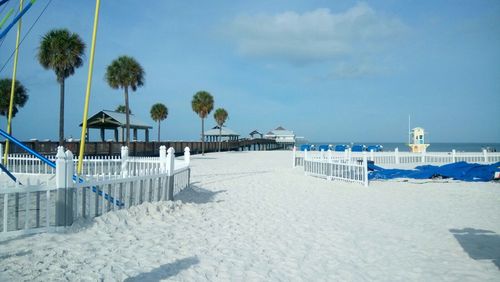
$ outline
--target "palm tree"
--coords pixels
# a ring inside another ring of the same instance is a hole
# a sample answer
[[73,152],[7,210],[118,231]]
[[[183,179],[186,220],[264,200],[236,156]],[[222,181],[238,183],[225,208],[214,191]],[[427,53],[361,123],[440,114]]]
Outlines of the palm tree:
[[[7,78],[0,80],[0,115],[7,116],[9,111],[11,90],[12,80]],[[15,86],[14,97],[14,105],[12,115],[14,118],[17,112],[19,107],[20,108],[24,106],[28,99],[27,90],[20,82],[16,80]]]
[[226,121],[228,117],[228,112],[223,108],[219,108],[215,110],[214,114],[214,118],[216,122],[219,127],[219,153],[221,150],[221,135],[222,127]]
[[160,103],[157,103],[152,106],[150,111],[151,117],[154,121],[158,122],[158,143],[160,140],[160,123],[161,121],[166,119],[168,115],[168,109],[164,104]]
[[[115,110],[115,111],[120,113],[124,113],[126,112],[126,108],[125,105],[119,105]],[[130,108],[129,110],[129,114],[132,114],[132,112]]]
[[60,106],[59,129],[59,145],[63,145],[64,141],[64,107],[65,85],[65,79],[74,74],[75,70],[83,65],[83,58],[85,47],[83,40],[76,33],[72,33],[66,29],[53,29],[46,34],[41,40],[37,56],[40,64],[46,69],[51,69],[55,72],[57,80],[60,85]]
[[120,88],[124,89],[126,124],[126,143],[129,148],[130,146],[130,112],[128,92],[129,88],[133,91],[137,91],[137,88],[144,85],[145,73],[142,67],[134,58],[127,56],[121,56],[114,60],[107,68],[105,78],[111,88],[116,89]]
[[214,101],[212,96],[209,92],[203,91],[198,91],[193,97],[191,104],[192,106],[193,111],[197,113],[201,119],[202,129],[201,139],[202,141],[202,155],[204,155],[204,149],[205,145],[204,138],[204,120],[207,116],[213,109]]

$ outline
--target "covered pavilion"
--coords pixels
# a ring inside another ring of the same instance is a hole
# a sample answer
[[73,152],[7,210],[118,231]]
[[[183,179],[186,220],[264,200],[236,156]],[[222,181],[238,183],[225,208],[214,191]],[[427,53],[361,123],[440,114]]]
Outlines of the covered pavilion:
[[[118,129],[121,128],[122,134],[122,140],[124,140],[126,125],[126,114],[119,112],[106,110],[102,110],[97,113],[91,116],[87,121],[87,125],[86,140],[89,141],[89,129],[99,129],[100,133],[101,141],[106,141],[105,134],[105,130],[114,130],[114,141],[119,143],[119,136]],[[133,133],[133,140],[138,141],[138,130],[144,130],[144,137],[146,142],[149,142],[149,130],[153,127],[149,125],[135,117],[133,114],[130,114],[130,128]],[[82,125],[80,123],[80,128]]]

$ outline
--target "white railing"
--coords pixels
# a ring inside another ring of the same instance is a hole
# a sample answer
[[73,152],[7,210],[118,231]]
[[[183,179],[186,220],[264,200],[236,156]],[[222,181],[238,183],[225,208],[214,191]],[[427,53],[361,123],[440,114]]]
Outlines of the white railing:
[[[79,177],[74,175],[75,164],[73,155],[70,151],[64,152],[60,146],[55,159],[56,166],[55,177],[50,177],[51,182],[42,185],[39,180],[36,185],[30,185],[29,181],[22,186],[17,182],[4,183],[0,190],[0,237],[51,231],[61,229],[72,224],[74,220],[81,218],[91,218],[112,210],[121,209],[147,202],[173,200],[175,195],[190,185],[190,155],[189,148],[185,149],[183,161],[175,161],[173,147],[167,151],[163,145],[160,149],[160,156],[153,161],[154,166],[140,165],[130,169],[126,168],[119,174],[96,174],[91,176]],[[142,160],[136,162],[132,159],[131,163],[138,163],[143,164]],[[31,172],[23,176],[33,177]],[[131,160],[125,155],[125,160]]]
[[303,165],[303,159],[306,155],[313,160],[326,160],[330,159],[335,160],[350,160],[351,162],[362,161],[364,156],[371,161],[378,165],[389,164],[428,164],[432,163],[437,164],[443,164],[463,161],[471,163],[493,163],[500,162],[500,152],[488,152],[484,150],[481,152],[457,152],[454,150],[451,152],[425,152],[421,153],[401,152],[399,152],[397,148],[394,152],[353,152],[349,151],[341,152],[326,151],[298,152],[294,150],[293,159],[293,167]]
[[305,174],[307,175],[325,178],[329,180],[334,180],[361,184],[367,187],[368,185],[368,171],[366,158],[360,162],[352,162],[344,158],[335,158],[322,155],[321,157],[310,156],[306,154],[302,160]]

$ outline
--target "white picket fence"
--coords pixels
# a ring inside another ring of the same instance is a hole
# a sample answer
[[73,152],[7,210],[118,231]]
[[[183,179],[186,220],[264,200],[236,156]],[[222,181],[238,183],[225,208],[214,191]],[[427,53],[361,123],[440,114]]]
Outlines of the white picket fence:
[[[82,172],[81,175],[91,177],[97,175],[129,175],[141,175],[145,172],[160,169],[162,158],[167,157],[160,152],[160,157],[134,157],[128,156],[128,147],[122,147],[121,156],[92,156],[83,158]],[[11,173],[32,174],[54,174],[56,170],[34,156],[27,154],[9,154],[6,166]],[[175,160],[177,168],[182,166],[184,162],[180,160]],[[55,155],[45,156],[50,161],[55,161]],[[78,158],[74,156],[73,161],[76,167],[78,162]],[[184,149],[189,151],[189,148]]]
[[294,166],[302,164],[305,174],[307,175],[324,178],[331,180],[363,184],[366,188],[368,185],[368,174],[367,161],[366,157],[360,161],[352,161],[344,156],[334,156],[331,152],[327,154],[315,155],[305,153],[304,156],[297,158],[295,148],[294,149]]
[[368,161],[373,161],[376,165],[393,164],[441,164],[452,163],[462,161],[476,163],[491,163],[500,162],[500,152],[488,152],[485,150],[479,153],[461,152],[451,151],[453,152],[427,152],[421,153],[399,152],[397,148],[394,152],[351,152],[349,149],[344,152],[324,151],[319,151],[307,152],[309,151],[298,152],[295,147],[293,150],[292,167],[302,166],[306,175],[321,177],[331,180],[337,180],[347,182],[359,183],[368,186],[368,172],[367,165]]
[[351,162],[362,161],[364,156],[371,161],[378,165],[391,164],[443,164],[463,161],[471,163],[493,163],[500,162],[500,152],[488,152],[484,150],[481,152],[457,152],[454,150],[451,152],[425,152],[421,153],[401,152],[396,148],[396,150],[391,152],[352,152],[348,150],[344,152],[324,151],[300,152],[295,151],[293,157],[293,166],[302,166],[304,155],[307,154],[310,159],[317,159],[350,160]]
[[[160,156],[156,158],[149,158],[150,164],[146,163],[146,158],[128,158],[128,154],[123,154],[118,165],[111,166],[117,162],[113,159],[104,159],[88,158],[88,165],[95,167],[90,171],[99,173],[82,177],[74,176],[75,167],[74,156],[70,151],[64,152],[61,146],[55,158],[56,167],[53,171],[52,181],[43,185],[39,183],[33,185],[29,182],[21,184],[13,182],[0,188],[0,238],[26,234],[58,230],[70,225],[77,219],[95,217],[112,210],[123,209],[146,202],[173,200],[175,195],[190,185],[190,155],[189,148],[185,149],[184,160],[175,160],[173,147],[167,150],[163,145],[160,149]],[[22,171],[22,164],[33,164],[32,160],[22,157],[15,157],[18,169]],[[25,173],[16,172],[17,176],[36,177],[37,173],[33,170],[23,170],[29,172]],[[37,176],[49,175],[46,170]]]

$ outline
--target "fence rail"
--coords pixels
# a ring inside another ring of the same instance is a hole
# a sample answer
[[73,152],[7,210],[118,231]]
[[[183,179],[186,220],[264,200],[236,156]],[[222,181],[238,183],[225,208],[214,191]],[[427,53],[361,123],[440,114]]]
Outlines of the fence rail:
[[[87,158],[88,173],[85,177],[74,176],[75,163],[73,155],[70,151],[64,152],[61,146],[58,155],[53,159],[56,164],[56,169],[44,170],[42,164],[24,156],[12,156],[10,164],[14,164],[18,174],[28,177],[35,175],[54,175],[48,183],[32,185],[28,182],[24,186],[17,182],[2,183],[0,190],[0,237],[51,231],[56,231],[72,224],[76,219],[95,217],[112,210],[123,209],[146,202],[173,200],[175,195],[190,185],[190,151],[186,148],[183,161],[173,159],[175,152],[172,147],[167,151],[164,147],[160,149],[160,156],[155,158],[129,158],[125,149],[122,159],[113,158],[107,159]],[[32,167],[25,169],[22,165]]]
[[376,164],[428,164],[432,163],[437,164],[442,164],[458,162],[462,161],[476,163],[491,163],[500,162],[500,152],[488,152],[485,150],[481,152],[457,152],[454,150],[451,152],[425,152],[421,153],[399,152],[397,149],[392,152],[352,152],[347,150],[344,152],[322,151],[302,152],[294,152],[294,159],[293,163],[294,167],[303,165],[303,159],[306,155],[313,160],[349,160],[352,162],[362,161],[364,156],[366,156],[368,160],[372,161]]

